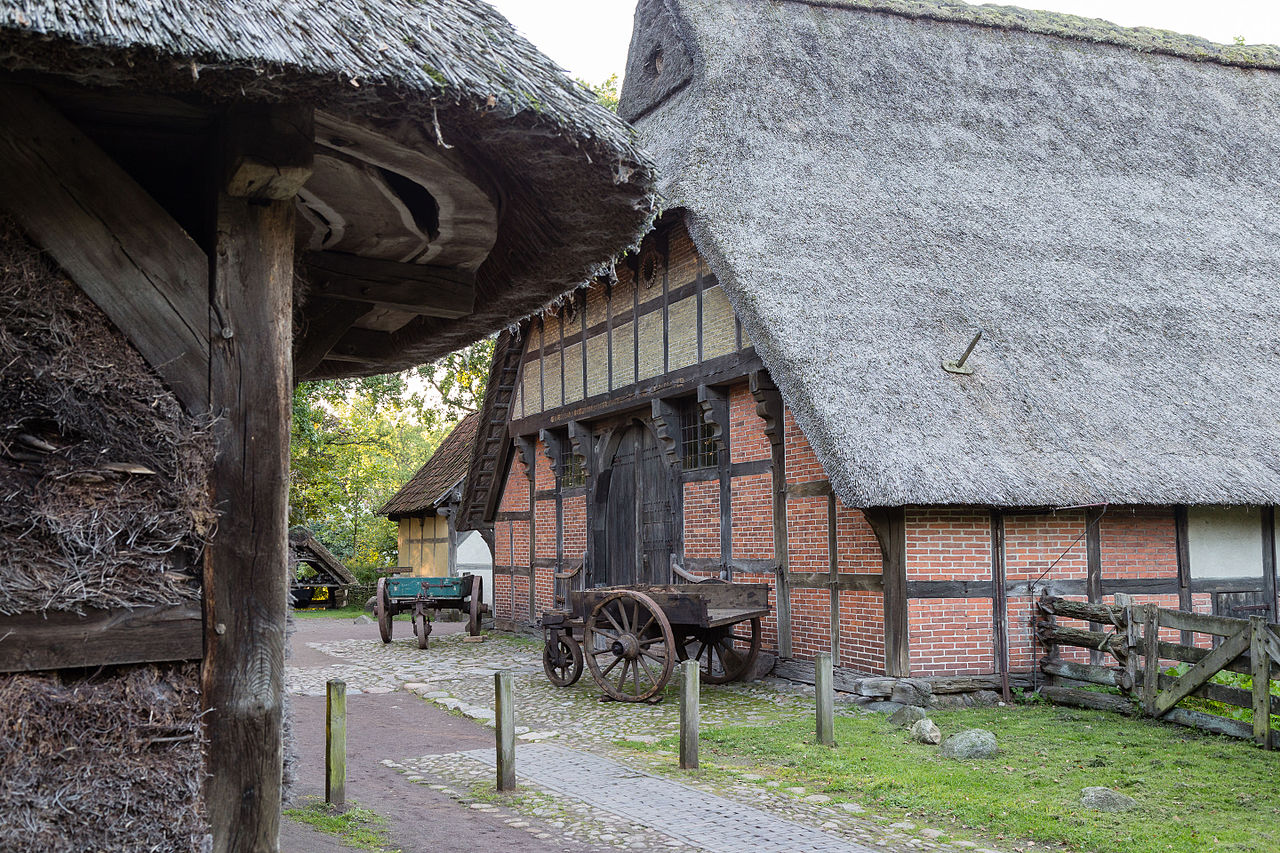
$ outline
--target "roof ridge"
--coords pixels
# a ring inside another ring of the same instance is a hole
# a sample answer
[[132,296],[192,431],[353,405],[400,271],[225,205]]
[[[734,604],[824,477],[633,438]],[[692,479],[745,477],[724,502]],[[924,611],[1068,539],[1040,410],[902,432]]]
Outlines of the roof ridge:
[[1142,53],[1153,53],[1232,66],[1280,70],[1280,46],[1266,44],[1248,45],[1225,45],[1197,36],[1148,27],[1126,27],[1103,19],[1078,16],[1066,13],[994,4],[973,5],[945,0],[785,0],[810,6],[878,12],[904,17],[1019,31],[1094,43],[1103,43],[1130,49]]

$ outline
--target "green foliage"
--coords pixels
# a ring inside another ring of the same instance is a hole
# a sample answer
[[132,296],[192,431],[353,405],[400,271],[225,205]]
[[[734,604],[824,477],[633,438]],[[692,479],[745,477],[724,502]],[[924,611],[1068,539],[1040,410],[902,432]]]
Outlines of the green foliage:
[[576,82],[592,93],[598,103],[613,112],[617,113],[619,98],[619,86],[618,75],[615,73],[601,83],[593,84],[578,78]]
[[[1191,696],[1182,700],[1179,705],[1186,708],[1249,723],[1253,722],[1253,713],[1252,709],[1195,696]],[[1223,670],[1210,677],[1211,683],[1238,689],[1252,693],[1254,681],[1250,675]],[[1165,670],[1165,674],[1174,677],[1180,677],[1190,669],[1190,664],[1180,663]],[[1269,692],[1274,696],[1280,697],[1280,681],[1272,681],[1269,686]],[[1280,715],[1272,714],[1272,727],[1280,730]]]
[[[805,790],[860,804],[874,814],[923,821],[945,831],[948,838],[997,839],[997,846],[1026,849],[1016,838],[1063,849],[1141,853],[1172,851],[1224,851],[1262,853],[1280,849],[1280,809],[1273,795],[1280,780],[1280,761],[1247,743],[1103,712],[1042,706],[1019,706],[931,713],[946,736],[968,728],[986,728],[996,734],[1001,753],[992,760],[960,762],[942,758],[937,748],[914,742],[905,729],[890,725],[881,714],[836,718],[836,749],[815,744],[811,719],[752,726],[702,727],[700,773],[723,781],[739,780],[744,772]],[[1138,809],[1129,813],[1100,813],[1079,806],[1082,788],[1105,785],[1137,799]],[[668,737],[657,746],[673,751],[679,741]]]
[[433,363],[416,369],[416,373],[438,396],[440,402],[436,412],[446,422],[456,422],[467,414],[478,410],[483,401],[496,338],[489,337],[448,355]]

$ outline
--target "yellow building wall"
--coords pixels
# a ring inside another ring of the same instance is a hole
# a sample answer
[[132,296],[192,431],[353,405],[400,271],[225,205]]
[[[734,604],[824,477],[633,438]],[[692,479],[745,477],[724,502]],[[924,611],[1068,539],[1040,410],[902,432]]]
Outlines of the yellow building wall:
[[449,547],[447,518],[432,515],[424,517],[402,518],[399,522],[398,536],[399,566],[412,567],[412,576],[441,577],[449,575]]

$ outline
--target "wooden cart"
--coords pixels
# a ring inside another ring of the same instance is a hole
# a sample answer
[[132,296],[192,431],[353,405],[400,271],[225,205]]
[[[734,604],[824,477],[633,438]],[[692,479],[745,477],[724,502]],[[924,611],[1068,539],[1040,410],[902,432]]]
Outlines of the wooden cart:
[[444,609],[458,610],[468,614],[468,631],[474,637],[480,633],[481,616],[490,609],[482,601],[482,578],[478,575],[465,574],[459,577],[384,577],[378,579],[375,596],[375,611],[382,641],[387,644],[391,641],[393,618],[397,613],[408,612],[412,614],[412,625],[420,649],[426,649],[431,628],[429,612]]
[[545,636],[544,669],[551,683],[566,687],[578,681],[585,667],[608,697],[621,701],[650,701],[665,688],[677,660],[699,660],[702,680],[715,684],[733,681],[750,672],[761,647],[761,618],[769,614],[769,584],[745,584],[714,581],[694,584],[601,588],[569,592],[569,611],[545,611],[541,621]]

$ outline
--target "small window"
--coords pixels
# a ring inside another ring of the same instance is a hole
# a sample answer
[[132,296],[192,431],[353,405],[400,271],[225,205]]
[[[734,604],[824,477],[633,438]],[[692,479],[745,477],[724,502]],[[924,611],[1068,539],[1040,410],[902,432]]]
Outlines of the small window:
[[586,469],[583,458],[577,454],[571,452],[566,455],[561,474],[560,485],[562,490],[581,487],[586,485]]
[[701,410],[696,401],[688,401],[681,410],[681,465],[684,470],[690,470],[717,466],[719,459],[717,443],[714,437],[714,426],[703,419]]

